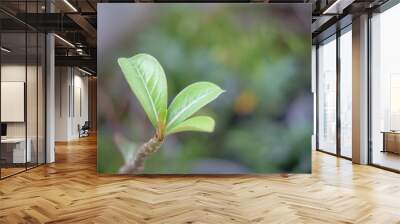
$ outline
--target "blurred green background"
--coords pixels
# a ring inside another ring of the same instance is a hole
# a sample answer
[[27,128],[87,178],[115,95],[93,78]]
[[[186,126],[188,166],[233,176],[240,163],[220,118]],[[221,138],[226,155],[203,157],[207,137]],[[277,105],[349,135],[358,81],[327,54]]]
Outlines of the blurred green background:
[[124,155],[131,155],[136,148],[151,138],[154,131],[142,108],[128,86],[117,64],[117,57],[129,57],[138,53],[148,53],[157,58],[163,67],[167,76],[169,103],[180,90],[188,85],[197,81],[212,81],[227,91],[198,113],[208,115],[216,120],[216,130],[212,133],[189,132],[169,136],[160,151],[150,156],[146,163],[144,173],[158,174],[225,173],[311,173],[311,146],[313,102],[311,91],[311,38],[310,33],[311,10],[307,4],[270,5],[266,4],[99,4],[98,47],[98,118],[100,127],[98,134],[98,172],[103,173],[116,173],[124,161]]

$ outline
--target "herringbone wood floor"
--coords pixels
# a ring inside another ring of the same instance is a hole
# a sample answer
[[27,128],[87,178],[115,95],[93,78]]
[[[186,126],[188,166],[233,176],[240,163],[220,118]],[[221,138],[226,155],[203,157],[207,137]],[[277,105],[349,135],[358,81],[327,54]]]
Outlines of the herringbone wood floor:
[[214,177],[213,176],[161,177],[98,176],[96,172],[96,139],[92,137],[80,141],[57,145],[57,163],[40,167],[7,179],[0,181],[0,223],[173,223],[356,223],[400,223],[400,175],[371,167],[352,165],[351,162],[318,152],[313,153],[313,175],[291,175],[285,178],[279,175]]

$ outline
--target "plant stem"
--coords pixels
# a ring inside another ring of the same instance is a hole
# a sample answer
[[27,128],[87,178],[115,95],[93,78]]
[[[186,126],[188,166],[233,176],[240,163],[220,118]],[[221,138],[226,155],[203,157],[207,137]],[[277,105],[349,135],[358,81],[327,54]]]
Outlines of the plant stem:
[[152,138],[147,142],[140,146],[140,147],[133,158],[128,161],[120,168],[119,173],[124,174],[131,174],[140,172],[144,170],[144,164],[147,157],[151,154],[158,151],[163,142],[163,141],[158,138],[155,136]]

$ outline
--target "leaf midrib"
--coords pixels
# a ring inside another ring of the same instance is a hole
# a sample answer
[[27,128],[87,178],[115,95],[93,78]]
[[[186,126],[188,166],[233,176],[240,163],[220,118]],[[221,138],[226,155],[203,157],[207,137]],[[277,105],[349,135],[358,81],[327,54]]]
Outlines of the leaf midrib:
[[151,93],[150,95],[148,88],[147,87],[147,81],[146,83],[143,77],[142,73],[139,72],[137,67],[135,66],[133,66],[137,73],[138,74],[140,74],[139,77],[143,84],[143,86],[144,86],[150,102],[151,103],[151,107],[155,117],[157,123],[159,122],[158,115],[156,110],[155,105],[151,97]]
[[183,113],[191,106],[195,103],[203,98],[207,95],[213,91],[208,91],[202,95],[195,100],[194,100],[181,110],[173,117],[169,123],[168,121],[167,129],[170,128],[171,124],[173,124],[174,121]]

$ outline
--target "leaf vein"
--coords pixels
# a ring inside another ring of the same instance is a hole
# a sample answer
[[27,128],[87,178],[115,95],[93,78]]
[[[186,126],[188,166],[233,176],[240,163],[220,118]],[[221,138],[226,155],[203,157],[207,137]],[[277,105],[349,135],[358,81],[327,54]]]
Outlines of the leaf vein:
[[[159,121],[158,118],[157,111],[156,111],[154,103],[152,99],[149,91],[147,85],[146,79],[142,77],[144,76],[142,75],[138,75],[143,84],[144,87],[146,91],[147,95],[150,99],[149,102],[150,100],[152,110],[154,114],[154,116],[157,122]],[[136,66],[134,66],[132,67],[136,70],[137,74],[141,74]]]
[[174,123],[172,122],[176,122],[174,121],[179,118],[179,116],[188,110],[192,105],[196,103],[200,100],[204,98],[210,93],[213,91],[208,91],[203,94],[199,96],[199,97],[192,101],[188,104],[173,117],[167,126],[167,128],[171,126],[169,125]]

